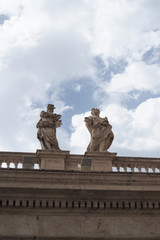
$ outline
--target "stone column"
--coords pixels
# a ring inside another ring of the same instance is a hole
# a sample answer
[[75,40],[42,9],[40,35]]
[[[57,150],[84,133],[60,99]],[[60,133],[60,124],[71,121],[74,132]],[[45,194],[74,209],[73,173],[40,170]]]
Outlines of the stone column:
[[36,154],[40,161],[40,169],[49,170],[65,170],[65,161],[70,152],[68,151],[61,151],[45,150],[37,150]]
[[[86,152],[82,160],[81,165],[81,170],[84,171],[99,171],[108,172],[112,172],[112,162],[116,157],[117,153],[101,152]],[[86,161],[86,165],[85,163]]]

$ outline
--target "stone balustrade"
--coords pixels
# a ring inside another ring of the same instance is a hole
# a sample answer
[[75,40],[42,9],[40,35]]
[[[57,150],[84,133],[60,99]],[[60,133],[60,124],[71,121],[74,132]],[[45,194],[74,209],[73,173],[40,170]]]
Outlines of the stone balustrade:
[[24,153],[16,152],[0,152],[0,168],[9,168],[7,169],[12,168],[19,169],[23,168],[23,160],[24,156],[34,157],[33,158],[33,168],[35,169],[39,169],[39,159],[37,158],[35,153],[26,153],[22,152]]
[[[50,162],[52,162],[51,166],[51,170],[64,170],[83,171],[84,169],[79,167],[84,159],[86,160],[88,158],[93,161],[92,165],[96,167],[89,169],[87,166],[86,171],[96,171],[113,172],[117,172],[150,173],[160,173],[160,158],[151,158],[133,157],[129,157],[117,156],[114,154],[107,155],[102,153],[101,152],[98,158],[98,153],[89,155],[80,155],[70,154],[66,151],[58,152],[52,154],[45,152],[45,157],[43,162],[48,161],[48,165],[46,169],[50,170]],[[0,168],[16,168],[14,169],[29,168],[24,166],[24,157],[27,157],[27,159],[32,159],[33,165],[30,169],[45,169],[41,162],[43,159],[39,158],[39,154],[40,150],[38,150],[37,153],[15,152],[0,152]],[[103,168],[104,164],[105,164],[111,168],[104,167]],[[61,167],[59,164],[61,159]],[[44,158],[44,152],[42,152],[43,156]],[[103,165],[101,167],[98,165]]]
[[156,173],[160,172],[160,158],[151,158],[133,157],[116,157],[116,158],[112,163],[112,171],[115,172],[132,172],[149,173]]

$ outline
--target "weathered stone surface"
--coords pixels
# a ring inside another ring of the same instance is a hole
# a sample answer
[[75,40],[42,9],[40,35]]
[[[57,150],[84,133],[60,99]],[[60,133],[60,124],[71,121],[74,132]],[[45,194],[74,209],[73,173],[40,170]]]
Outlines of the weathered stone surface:
[[160,232],[159,223],[160,218],[159,214],[155,216],[149,216],[145,213],[136,215],[131,213],[122,214],[116,213],[113,214],[107,213],[107,215],[101,216],[95,213],[91,214],[84,215],[81,213],[72,215],[67,213],[46,216],[47,215],[35,213],[34,214],[28,213],[17,215],[6,215],[4,214],[0,215],[0,220],[2,224],[1,229],[5,227],[7,231],[3,232],[0,232],[1,240],[3,236],[7,237],[8,236],[27,237],[31,237],[37,239],[38,237],[44,240],[49,238],[56,239],[84,239],[136,239],[156,239],[160,236]]
[[24,155],[23,158],[22,162],[23,164],[23,168],[26,169],[33,169],[34,167],[34,156]]
[[[102,155],[103,153],[104,157],[108,158],[112,157],[112,171],[120,172],[121,171],[135,173],[153,172],[154,173],[159,172],[160,166],[160,158],[135,157],[116,156],[116,153],[102,152],[87,152],[83,155],[73,154],[67,154],[65,160],[65,169],[68,170],[73,171],[77,171],[81,169],[79,167],[81,163],[83,158],[89,158],[90,154],[92,155],[91,157],[95,156],[98,162],[98,157],[101,158],[101,153]],[[15,168],[22,167],[23,161],[23,156],[34,157],[34,162],[36,169],[39,165],[40,168],[40,159],[37,155],[36,153],[20,152],[0,152],[0,166],[1,168],[3,164],[5,164],[7,168],[13,167],[13,163]],[[99,167],[95,170],[93,171],[97,171],[100,166],[101,161],[99,161]],[[56,151],[50,151],[53,153],[59,153]],[[62,154],[69,151],[62,151]],[[38,151],[43,152],[43,150],[39,150]],[[104,172],[104,168],[102,171]]]
[[100,113],[99,109],[95,108],[93,108],[91,112],[91,115],[93,116],[85,117],[85,122],[88,129],[90,133],[91,137],[91,139],[86,151],[88,152],[92,152],[96,151],[100,152],[107,151],[107,150],[111,145],[114,138],[113,132],[112,131],[112,127],[109,123],[107,117],[103,118],[102,119],[99,115]]
[[92,166],[92,159],[90,158],[82,158],[80,166],[80,170],[85,171],[90,171]]
[[157,239],[160,235],[160,229],[159,225],[160,221],[159,203],[160,195],[160,179],[158,174],[136,174],[89,172],[51,171],[31,170],[12,170],[0,169],[0,239],[10,238],[29,239],[74,239],[84,239],[88,240],[95,239]]
[[[120,173],[108,172],[110,173],[102,172],[96,172],[88,171],[90,172],[73,171],[41,170],[9,169],[11,170],[4,169],[0,169],[0,187],[3,191],[0,193],[3,194],[5,188],[34,189],[37,191],[40,189],[58,189],[56,190],[63,189],[67,190],[71,189],[74,190],[78,189],[85,190],[108,191],[112,190],[117,191],[119,190],[131,193],[133,191],[141,191],[139,192],[149,191],[151,200],[153,196],[153,192],[160,192],[160,178],[159,174],[149,173],[151,174],[143,173],[134,173],[136,174],[128,173]],[[12,196],[11,191],[9,191],[10,196]]]
[[37,157],[39,158],[40,162],[40,169],[51,170],[65,170],[66,163],[65,162],[66,159],[69,154],[69,151],[64,151],[56,152],[58,151],[41,150],[37,150]]
[[48,104],[47,108],[47,112],[43,111],[42,111],[40,115],[41,119],[39,121],[36,126],[38,128],[37,137],[39,140],[41,144],[42,149],[45,150],[60,150],[58,142],[56,136],[56,128],[61,126],[61,119],[60,121],[61,115],[54,114],[53,112],[55,108],[54,105],[50,104]]
[[[73,155],[66,151],[48,151],[38,150],[36,154],[32,153],[28,153],[29,157],[34,156],[35,162],[41,163],[44,159],[44,169],[42,164],[42,170],[26,169],[6,169],[0,168],[0,239],[13,240],[29,240],[33,239],[40,240],[92,240],[135,239],[142,240],[160,239],[160,173],[154,173],[114,172],[110,171],[113,163],[121,167],[125,161],[127,166],[134,163],[143,166],[147,163],[150,168],[152,165],[159,166],[160,159],[116,157],[116,153],[100,152],[86,152],[85,155]],[[21,163],[23,158],[27,153],[12,153],[0,152],[0,161]],[[78,164],[91,167],[88,171],[78,170]],[[83,159],[87,160],[83,165]],[[50,166],[53,168],[51,171]]]
[[100,152],[86,152],[85,155],[86,158],[92,159],[91,171],[97,171],[112,172],[112,163],[115,158],[116,160],[116,153]]
[[[62,151],[58,152],[58,151],[41,150],[37,150],[37,151],[36,155],[39,160],[40,164],[40,169],[51,170],[74,170],[91,171],[98,171],[111,172],[112,170],[112,165],[113,159],[114,161],[116,157],[116,153],[100,152],[86,152],[85,155],[73,155],[69,154],[69,151]],[[85,163],[88,159],[90,159],[90,165],[86,165],[85,167]]]

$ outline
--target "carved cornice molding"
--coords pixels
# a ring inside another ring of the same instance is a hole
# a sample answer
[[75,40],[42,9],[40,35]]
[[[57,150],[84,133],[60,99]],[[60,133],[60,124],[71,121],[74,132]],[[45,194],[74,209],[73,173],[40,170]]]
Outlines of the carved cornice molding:
[[160,191],[160,178],[159,173],[118,173],[110,172],[112,173],[96,172],[89,172],[67,171],[61,171],[55,170],[51,171],[35,170],[13,169],[0,169],[0,188],[13,188],[45,189],[70,189],[74,190],[78,189],[85,190],[123,190],[136,191],[134,190],[141,191]]

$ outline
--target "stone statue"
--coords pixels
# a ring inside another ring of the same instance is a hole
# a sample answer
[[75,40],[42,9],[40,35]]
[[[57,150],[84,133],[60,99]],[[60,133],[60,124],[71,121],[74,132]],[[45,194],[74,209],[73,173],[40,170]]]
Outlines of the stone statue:
[[114,138],[114,135],[112,131],[112,126],[110,125],[108,120],[107,117],[103,118],[102,119],[99,115],[100,113],[99,109],[95,108],[94,107],[91,111],[91,115],[93,116],[85,117],[85,122],[88,129],[91,135],[91,139],[86,151],[88,152],[92,152],[96,151],[100,152],[105,151],[110,147]]
[[42,150],[58,150],[60,151],[59,145],[56,136],[56,128],[61,126],[62,124],[60,119],[62,115],[58,115],[54,113],[53,112],[55,108],[54,105],[50,104],[48,104],[47,108],[47,112],[43,111],[41,111],[40,116],[41,117],[39,121],[36,126],[38,128],[37,137],[39,140],[41,144]]

